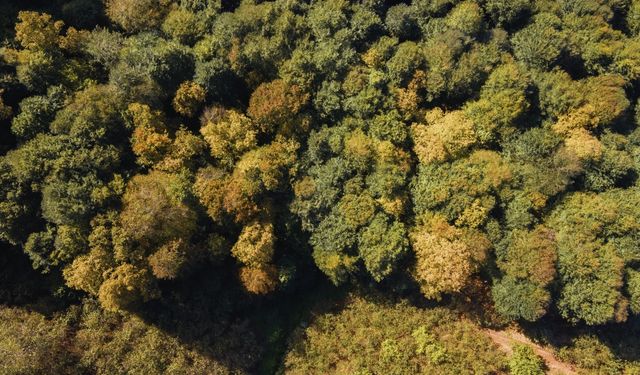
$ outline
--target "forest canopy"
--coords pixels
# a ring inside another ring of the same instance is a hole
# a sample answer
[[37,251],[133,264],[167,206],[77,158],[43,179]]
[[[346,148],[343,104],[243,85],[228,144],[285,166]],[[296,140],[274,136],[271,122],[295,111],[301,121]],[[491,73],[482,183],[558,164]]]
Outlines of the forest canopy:
[[[517,348],[511,361],[475,325],[559,328],[576,339],[558,353],[577,367],[600,371],[609,366],[621,371],[639,358],[640,352],[622,355],[614,337],[596,337],[600,329],[639,331],[640,308],[640,1],[636,0],[314,0],[310,1],[210,0],[31,0],[0,3],[0,314],[0,365],[11,363],[10,374],[76,371],[80,373],[463,373],[526,373],[541,362],[528,348]],[[349,301],[345,307],[319,316],[307,327],[293,327],[341,299]],[[590,350],[609,356],[591,369],[583,360]],[[340,350],[349,359],[336,365],[334,355]],[[45,353],[63,360],[47,365]],[[404,325],[387,326],[391,318]]]

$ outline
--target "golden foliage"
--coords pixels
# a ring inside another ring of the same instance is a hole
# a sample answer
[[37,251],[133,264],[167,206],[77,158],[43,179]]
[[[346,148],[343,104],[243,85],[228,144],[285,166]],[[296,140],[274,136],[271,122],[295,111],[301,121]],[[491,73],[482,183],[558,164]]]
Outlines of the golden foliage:
[[41,14],[37,12],[27,11],[21,11],[18,15],[19,22],[17,23],[15,28],[16,34],[15,38],[23,48],[30,50],[45,50],[53,48],[57,46],[59,41],[59,36],[64,26],[64,22],[60,21],[53,21],[51,15],[44,13]]
[[155,168],[163,171],[176,173],[185,168],[193,168],[197,161],[202,155],[207,148],[207,144],[203,139],[192,133],[184,128],[180,128],[175,134],[173,141],[164,158],[159,163],[155,165]]
[[146,30],[160,25],[170,8],[171,0],[105,0],[106,10],[106,14],[111,20],[119,25],[127,31],[132,32],[136,32]]
[[426,114],[426,118],[427,124],[415,124],[411,127],[414,144],[414,150],[418,158],[421,163],[429,163],[448,160],[459,156],[470,148],[477,140],[474,130],[474,125],[472,121],[468,119],[462,111],[452,111],[445,114],[441,109],[435,109]]
[[261,131],[269,133],[287,126],[306,104],[309,99],[309,94],[303,92],[301,88],[296,85],[291,85],[283,80],[279,79],[274,81],[260,85],[251,95],[247,112],[251,118],[257,122]]
[[602,155],[603,149],[602,143],[594,136],[590,134],[587,130],[581,129],[575,129],[569,133],[567,138],[565,140],[565,147],[572,153],[582,160],[597,159]]
[[92,295],[97,296],[99,292],[100,287],[104,281],[107,274],[115,265],[112,254],[110,254],[109,249],[99,248],[94,248],[87,254],[79,256],[68,266],[63,271],[63,275],[68,286],[75,289],[84,291]]
[[231,251],[234,257],[246,265],[253,267],[260,267],[270,262],[274,253],[275,237],[273,224],[264,220],[254,220],[243,227],[242,231]]
[[201,133],[209,145],[213,157],[217,159],[226,167],[231,167],[243,154],[257,146],[257,136],[258,132],[251,119],[240,113],[234,110],[226,110],[220,109],[218,114],[209,119],[200,130]]
[[200,169],[197,174],[194,186],[194,192],[199,199],[201,203],[207,210],[207,212],[212,219],[217,222],[221,222],[225,213],[224,204],[224,200],[225,188],[228,182],[228,176],[225,175],[223,171],[209,165],[208,167]]
[[188,244],[182,239],[178,239],[169,242],[160,247],[155,253],[148,257],[148,261],[154,276],[160,279],[174,279],[179,276],[180,272],[186,263],[187,258]]
[[186,81],[181,84],[178,89],[173,100],[173,107],[177,113],[187,117],[194,117],[201,106],[204,102],[206,97],[206,92],[204,88],[196,83],[191,81]]
[[137,158],[139,164],[145,166],[150,166],[161,160],[167,152],[172,143],[164,123],[164,117],[162,112],[152,110],[147,104],[133,103],[128,106],[128,112],[135,127],[131,139],[132,149]]
[[159,293],[156,288],[151,277],[146,269],[139,269],[130,264],[125,263],[119,266],[112,272],[99,289],[98,298],[101,304],[106,310],[113,311],[127,310],[135,303],[141,301],[146,301],[158,297]]
[[441,216],[435,216],[424,219],[424,223],[414,229],[410,236],[411,244],[415,253],[416,261],[413,273],[420,286],[422,293],[428,298],[440,299],[442,294],[460,292],[468,282],[471,276],[476,270],[478,264],[483,261],[490,246],[490,242],[479,231],[465,231],[451,226]]
[[250,266],[242,267],[239,274],[240,279],[245,288],[251,293],[256,294],[266,294],[273,291],[277,286],[278,279],[277,278],[277,269],[271,265],[266,265],[259,267],[254,267]]

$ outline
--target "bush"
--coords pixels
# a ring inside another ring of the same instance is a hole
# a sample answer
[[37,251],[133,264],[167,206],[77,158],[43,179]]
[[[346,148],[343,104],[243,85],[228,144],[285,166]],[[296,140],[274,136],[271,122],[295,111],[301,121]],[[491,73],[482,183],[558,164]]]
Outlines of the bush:
[[524,345],[516,345],[513,349],[513,353],[509,360],[509,367],[511,375],[545,375],[545,365],[543,359],[536,354],[530,346]]

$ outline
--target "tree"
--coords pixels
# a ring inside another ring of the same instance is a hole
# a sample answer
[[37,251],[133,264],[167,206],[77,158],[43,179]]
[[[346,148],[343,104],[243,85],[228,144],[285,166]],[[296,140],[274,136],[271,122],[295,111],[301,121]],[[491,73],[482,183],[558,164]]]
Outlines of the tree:
[[5,55],[7,61],[15,66],[18,80],[30,90],[41,93],[46,92],[47,87],[53,84],[79,85],[78,75],[84,76],[87,70],[82,65],[80,61],[75,60],[65,61],[65,52],[66,47],[75,47],[78,43],[69,43],[75,40],[83,39],[84,34],[79,33],[73,28],[68,28],[66,36],[61,34],[65,23],[61,21],[54,21],[49,14],[30,11],[21,11],[18,15],[19,22],[15,26],[16,38],[22,48],[21,50],[7,49]]
[[480,91],[480,99],[466,104],[463,114],[473,122],[474,129],[480,142],[485,143],[493,142],[497,138],[508,139],[515,131],[516,122],[526,111],[529,107],[526,95],[529,84],[529,80],[526,73],[514,63],[507,63],[496,68],[490,75]]
[[[309,98],[308,94],[304,93],[301,88],[296,85],[291,85],[282,80],[276,80],[261,85],[252,93],[247,111],[248,115],[255,121],[261,131],[267,133],[272,133],[278,130],[287,132],[287,129],[295,125],[290,123],[306,104]],[[299,131],[295,129],[288,129],[289,132]]]
[[472,121],[466,117],[462,111],[455,111],[445,114],[441,109],[436,109],[429,112],[426,117],[427,125],[419,124],[415,124],[411,127],[414,144],[414,150],[420,162],[424,164],[449,160],[459,157],[475,143],[477,138]]
[[413,8],[406,4],[399,4],[388,8],[385,19],[385,25],[388,31],[394,36],[403,41],[406,40],[412,40],[418,35],[419,31],[416,20],[416,16]]
[[20,102],[20,112],[13,118],[11,129],[12,133],[24,141],[33,138],[36,134],[47,132],[50,124],[59,110],[63,108],[66,96],[63,88],[59,86],[50,87],[46,96],[32,96],[27,98]]
[[173,100],[173,108],[180,114],[187,117],[191,117],[195,116],[206,97],[206,93],[203,87],[191,81],[188,81],[181,84]]
[[137,157],[137,162],[143,166],[150,166],[160,161],[166,154],[171,143],[165,123],[164,117],[161,111],[153,111],[148,105],[137,103],[131,103],[127,109],[134,127],[134,130],[131,138],[132,150]]
[[515,57],[531,68],[542,70],[546,70],[558,60],[567,47],[566,35],[561,29],[561,20],[553,14],[547,13],[540,13],[533,18],[533,22],[525,28],[514,34],[512,41]]
[[141,301],[147,301],[158,296],[158,293],[148,271],[144,269],[136,269],[132,264],[122,264],[115,269],[100,287],[98,294],[99,301],[106,310],[113,311],[127,310],[133,308],[135,303]]
[[483,24],[483,12],[480,6],[475,1],[463,1],[455,6],[447,15],[444,20],[445,26],[450,29],[458,31],[467,36],[473,36],[481,31]]
[[485,223],[491,210],[496,204],[496,196],[499,192],[512,178],[512,172],[500,155],[492,151],[478,150],[465,158],[459,159],[449,164],[419,164],[417,175],[414,179],[411,189],[414,209],[418,215],[434,210],[440,212],[451,222],[472,227],[478,227]]
[[362,231],[358,241],[359,252],[367,270],[376,281],[380,282],[399,268],[399,264],[407,256],[409,243],[404,223],[389,220],[384,214],[378,214],[373,219],[369,225]]
[[205,34],[206,26],[201,20],[196,13],[182,7],[171,10],[167,15],[162,24],[162,30],[174,39],[185,45],[192,45]]
[[275,239],[273,224],[267,221],[261,220],[256,220],[244,226],[238,239],[231,250],[232,255],[239,261],[251,267],[259,267],[267,264],[272,261],[274,251]]
[[37,204],[31,195],[31,190],[27,184],[18,180],[12,171],[12,167],[3,156],[0,160],[0,202],[0,239],[11,244],[16,244],[25,240],[27,236],[33,228],[33,217]]
[[635,226],[626,229],[623,223],[637,215],[629,205],[637,203],[638,195],[634,190],[613,190],[603,194],[575,193],[569,196],[554,212],[549,220],[549,225],[557,232],[558,258],[558,272],[561,285],[561,293],[557,303],[563,317],[573,322],[583,321],[589,324],[601,324],[611,321],[624,321],[627,317],[628,301],[623,293],[625,264],[631,259],[628,246],[635,246],[631,232]]
[[484,4],[485,13],[488,15],[497,26],[507,27],[518,21],[518,20],[527,15],[527,13],[531,11],[532,3],[530,0],[515,0],[517,1],[509,0],[508,1],[502,0],[487,0]]
[[260,211],[258,204],[259,200],[265,193],[284,191],[286,184],[286,179],[296,160],[296,152],[299,146],[297,142],[278,138],[272,143],[248,152],[237,162],[226,187],[223,205],[226,211],[235,217],[236,222],[243,222],[256,216]]
[[188,261],[187,256],[187,252],[190,250],[185,240],[181,239],[177,239],[169,242],[160,247],[157,251],[148,257],[148,261],[152,272],[155,277],[159,279],[174,279],[181,275]]
[[434,216],[424,219],[424,223],[414,229],[410,236],[413,249],[415,254],[416,262],[413,272],[415,279],[419,284],[422,292],[427,298],[440,299],[444,293],[453,293],[461,291],[477,268],[479,264],[483,261],[490,246],[490,242],[477,231],[466,232],[449,225],[443,217]]
[[529,321],[536,321],[546,314],[550,304],[551,296],[548,290],[538,284],[525,279],[517,279],[508,275],[492,285],[492,295],[496,310],[503,316],[510,319],[523,319]]
[[196,214],[185,202],[183,181],[181,181],[180,176],[157,171],[153,171],[148,174],[134,176],[129,182],[122,200],[123,208],[119,218],[125,234],[145,247],[151,247],[155,244],[160,244],[173,239],[188,239],[195,230],[196,226]]
[[399,87],[405,86],[414,75],[415,72],[420,68],[424,61],[424,58],[417,44],[411,41],[406,41],[398,45],[393,56],[390,57],[386,65],[390,81],[394,84]]
[[67,286],[75,289],[84,291],[94,296],[98,296],[100,287],[108,275],[116,266],[116,262],[114,258],[114,246],[117,241],[117,229],[118,213],[112,210],[106,213],[95,216],[90,222],[91,232],[88,237],[89,252],[76,256],[72,263],[64,267],[63,274]]
[[510,233],[509,243],[505,251],[498,253],[498,265],[501,270],[512,277],[516,278],[529,280],[541,286],[547,286],[554,280],[556,271],[555,265],[557,256],[556,251],[555,233],[551,230],[543,226],[538,226],[533,231],[515,230]]
[[138,32],[155,28],[159,26],[169,10],[170,2],[165,0],[145,0],[141,1],[135,0],[106,0],[106,13],[109,18],[128,32]]
[[244,115],[232,109],[228,110],[221,108],[210,108],[202,119],[206,121],[200,131],[206,141],[209,145],[212,156],[218,160],[223,167],[227,168],[231,168],[243,154],[257,147],[257,137],[259,133],[259,129],[251,119]]
[[241,281],[244,286],[250,293],[259,294],[266,294],[275,290],[278,284],[278,277],[277,270],[273,265],[267,264],[268,265],[256,266],[246,266],[241,268],[239,276]]
[[121,91],[124,96],[128,97],[132,101],[138,101],[144,103],[153,103],[172,95],[178,88],[180,84],[193,78],[195,67],[194,57],[191,50],[175,41],[168,41],[152,33],[140,33],[125,39],[119,54],[119,62],[109,70],[109,81]]
[[216,222],[222,222],[225,214],[224,201],[225,188],[228,183],[228,176],[221,170],[212,166],[208,166],[198,171],[193,189],[200,202],[206,209],[209,216]]
[[632,35],[638,35],[640,32],[640,2],[636,1],[632,1],[626,18],[627,23]]
[[511,374],[518,375],[541,375],[545,374],[545,365],[543,359],[536,354],[530,346],[522,345],[518,345],[514,347],[514,351],[509,360],[509,367]]

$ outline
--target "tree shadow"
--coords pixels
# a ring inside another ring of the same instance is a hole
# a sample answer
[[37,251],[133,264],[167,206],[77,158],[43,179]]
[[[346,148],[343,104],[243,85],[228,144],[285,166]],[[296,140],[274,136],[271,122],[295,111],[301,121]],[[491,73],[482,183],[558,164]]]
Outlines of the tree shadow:
[[[308,319],[313,307],[320,301],[333,301],[340,292],[312,270],[307,273],[303,283],[297,284],[295,289],[284,289],[265,296],[252,295],[243,290],[232,272],[211,273],[210,269],[202,269],[189,277],[163,287],[163,297],[147,304],[137,313],[140,317],[199,353],[221,364],[233,372],[243,373],[272,374],[278,369],[286,352],[291,333]],[[216,268],[220,270],[233,270],[234,266]]]

